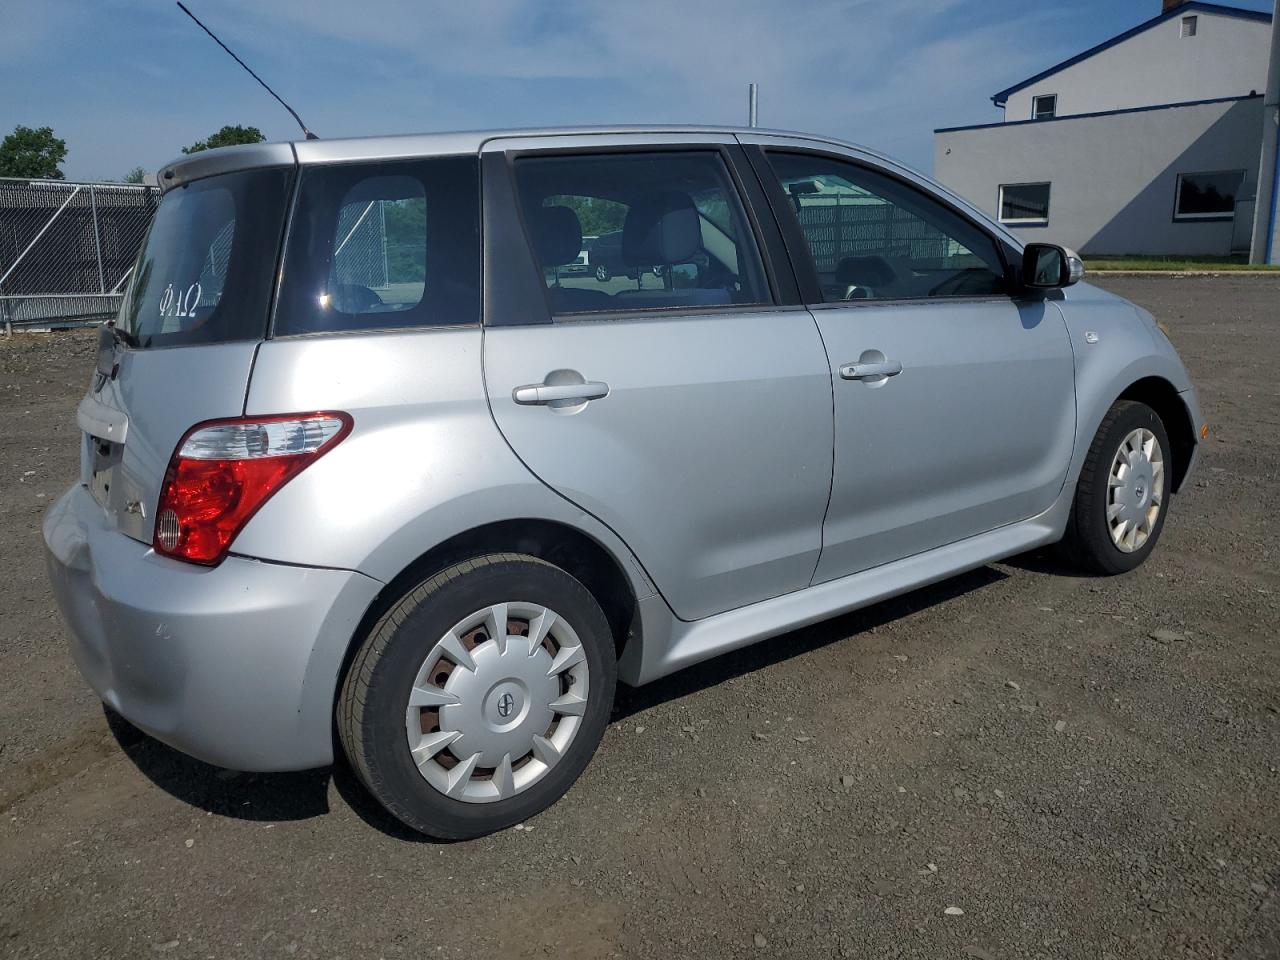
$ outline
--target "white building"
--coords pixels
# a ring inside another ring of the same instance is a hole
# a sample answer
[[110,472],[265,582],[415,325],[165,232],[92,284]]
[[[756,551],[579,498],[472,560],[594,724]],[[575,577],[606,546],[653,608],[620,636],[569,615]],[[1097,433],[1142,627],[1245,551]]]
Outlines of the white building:
[[999,218],[1023,238],[1051,240],[1090,254],[1215,255],[1255,252],[1257,260],[1280,256],[1274,241],[1277,116],[1280,112],[1280,53],[1269,81],[1268,69],[1280,30],[1273,30],[1273,15],[1210,3],[1165,0],[1159,15],[1108,41],[994,95],[993,102],[1005,112],[1003,122],[935,131],[935,175],[941,182]]

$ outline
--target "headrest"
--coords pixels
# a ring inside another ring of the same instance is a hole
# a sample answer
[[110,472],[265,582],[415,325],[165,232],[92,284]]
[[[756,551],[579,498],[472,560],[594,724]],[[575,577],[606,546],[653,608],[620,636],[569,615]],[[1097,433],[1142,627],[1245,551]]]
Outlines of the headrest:
[[578,258],[582,248],[582,235],[580,222],[575,212],[567,206],[536,207],[529,219],[529,227],[532,234],[534,246],[543,267],[570,264]]
[[882,257],[873,255],[842,258],[838,263],[835,276],[836,283],[876,289],[891,286],[896,278],[896,273],[888,262]]
[[629,209],[624,222],[622,244],[622,258],[628,265],[673,264],[689,262],[701,244],[701,228],[696,208],[689,194],[675,191],[662,191],[643,196]]

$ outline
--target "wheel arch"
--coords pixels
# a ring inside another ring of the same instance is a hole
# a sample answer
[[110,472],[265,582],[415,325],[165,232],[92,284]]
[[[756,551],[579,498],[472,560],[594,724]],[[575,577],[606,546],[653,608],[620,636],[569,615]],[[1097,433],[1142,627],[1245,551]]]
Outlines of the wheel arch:
[[620,661],[627,646],[642,643],[638,595],[619,558],[596,538],[565,522],[536,518],[493,521],[453,535],[422,553],[383,586],[365,611],[344,652],[333,693],[335,706],[358,647],[400,597],[415,585],[454,563],[483,554],[498,552],[527,554],[554,564],[579,580],[600,604],[613,634],[616,655]]
[[1197,442],[1195,428],[1185,403],[1172,383],[1161,376],[1146,376],[1132,383],[1121,392],[1116,401],[1130,401],[1143,403],[1154,410],[1163,422],[1170,441],[1173,464],[1170,489],[1175,493],[1179,492],[1188,473]]

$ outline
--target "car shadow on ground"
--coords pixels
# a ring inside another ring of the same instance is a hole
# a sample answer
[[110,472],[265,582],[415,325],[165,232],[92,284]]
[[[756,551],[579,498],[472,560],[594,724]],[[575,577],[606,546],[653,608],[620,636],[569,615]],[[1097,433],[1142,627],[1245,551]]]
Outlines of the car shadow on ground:
[[[366,792],[349,766],[340,760],[331,767],[282,774],[255,774],[225,770],[190,757],[144,734],[115,712],[104,706],[107,723],[121,750],[153,784],[185,803],[215,815],[242,820],[283,822],[304,820],[328,814],[330,783],[352,811],[370,826],[391,838],[415,842],[431,842],[394,819]],[[873,628],[1007,579],[1007,574],[987,566],[857,611],[821,622],[710,660],[638,689],[619,685],[611,723],[621,722],[642,711],[843,640],[853,640]]]
[[[381,832],[395,839],[422,842],[429,841],[388,814],[364,789],[349,766],[341,759],[332,766],[288,773],[254,773],[234,771],[207,764],[170,747],[138,729],[113,710],[103,707],[108,726],[122,751],[153,784],[183,802],[217,816],[257,822],[283,822],[307,820],[330,813],[330,784],[355,814]],[[340,748],[335,742],[335,754],[341,757]]]
[[157,786],[184,802],[216,815],[251,821],[288,821],[308,819],[328,812],[327,791],[331,771],[327,768],[279,774],[254,774],[227,770],[208,764],[175,750],[139,730],[114,711],[104,706],[107,723],[119,746],[140,771]]
[[1099,575],[1075,566],[1063,559],[1055,546],[1046,547],[1005,559],[1001,564],[1028,572],[1059,577],[1082,579],[1097,579]]

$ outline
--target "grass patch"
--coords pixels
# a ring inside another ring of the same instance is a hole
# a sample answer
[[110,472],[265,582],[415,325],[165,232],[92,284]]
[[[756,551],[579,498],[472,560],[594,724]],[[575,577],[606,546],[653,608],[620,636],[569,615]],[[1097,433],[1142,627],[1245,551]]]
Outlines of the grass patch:
[[1099,272],[1122,271],[1192,272],[1197,271],[1229,272],[1234,271],[1280,271],[1280,266],[1249,264],[1244,257],[1222,257],[1178,258],[1130,256],[1103,256],[1084,260],[1087,270]]

